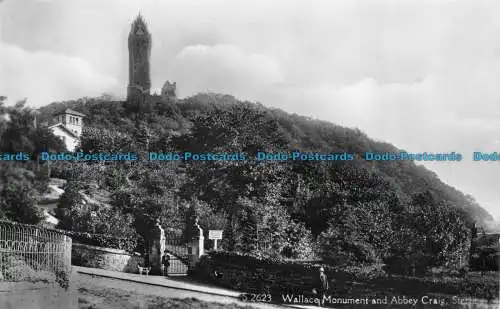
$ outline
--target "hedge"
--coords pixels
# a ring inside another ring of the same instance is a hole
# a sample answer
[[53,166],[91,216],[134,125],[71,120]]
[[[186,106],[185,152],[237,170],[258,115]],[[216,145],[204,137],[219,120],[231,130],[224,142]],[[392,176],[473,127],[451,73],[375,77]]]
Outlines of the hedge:
[[239,265],[243,265],[247,268],[270,268],[274,271],[279,272],[288,272],[313,273],[318,272],[319,267],[324,267],[326,272],[331,274],[340,281],[362,281],[379,279],[388,276],[382,269],[382,264],[378,265],[343,267],[326,265],[320,260],[297,260],[277,259],[261,258],[234,252],[220,251],[212,251],[207,254],[207,258],[213,259],[221,262]]
[[[217,283],[218,279],[213,277],[213,269],[231,269],[238,272],[271,273],[284,275],[286,274],[291,278],[318,274],[318,267],[323,266],[328,277],[333,280],[333,287],[337,295],[356,295],[377,296],[387,293],[405,295],[416,295],[440,293],[440,294],[470,296],[487,299],[496,295],[499,289],[499,281],[492,279],[488,280],[484,277],[476,278],[468,278],[452,277],[435,279],[430,277],[411,277],[399,276],[389,277],[382,269],[382,264],[359,266],[344,267],[328,265],[322,265],[321,261],[297,261],[275,260],[250,256],[231,252],[218,251],[208,253],[202,257],[195,270],[195,275],[199,278]],[[234,282],[239,286],[251,286],[253,282]],[[239,281],[246,280],[250,277],[241,276]],[[283,282],[289,285],[293,285],[293,282]]]
[[72,241],[78,243],[108,248],[125,250],[127,252],[132,253],[136,248],[138,243],[138,239],[132,238],[117,237],[101,234],[94,234],[83,232],[77,232],[73,231],[49,228],[44,227],[39,225],[30,225],[13,221],[8,220],[0,219],[0,223],[6,223],[15,226],[34,228],[51,232],[57,232],[65,235],[72,238]]
[[108,248],[125,250],[127,252],[132,253],[136,248],[138,243],[137,239],[115,237],[101,234],[94,234],[78,232],[70,231],[63,231],[66,235],[72,238],[73,242],[78,243],[100,247],[104,247]]

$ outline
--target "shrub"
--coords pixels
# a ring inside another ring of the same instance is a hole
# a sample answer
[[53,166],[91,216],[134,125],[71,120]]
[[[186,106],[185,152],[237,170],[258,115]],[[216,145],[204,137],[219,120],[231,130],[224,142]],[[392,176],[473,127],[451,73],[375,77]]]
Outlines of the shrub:
[[66,235],[70,236],[73,240],[73,242],[101,247],[124,250],[128,252],[134,252],[137,246],[138,242],[138,238],[124,238],[116,237],[100,234],[95,234],[76,232],[69,231],[65,231]]
[[345,267],[340,271],[349,275],[352,282],[353,281],[364,282],[376,279],[382,279],[388,276],[383,269],[384,264],[370,264],[372,265],[350,266]]
[[41,282],[56,282],[56,277],[55,273],[45,270],[36,270],[26,263],[26,261],[21,257],[11,255],[6,258],[6,264],[10,266],[6,268],[4,273],[3,280],[8,281],[18,281]]
[[307,229],[303,223],[298,223],[292,220],[291,221],[287,230],[288,240],[286,245],[281,253],[284,256],[288,258],[301,259],[307,259],[314,258],[319,250],[315,241],[314,241],[310,231]]
[[60,286],[66,289],[69,287],[70,279],[70,272],[64,271],[59,271],[57,272],[56,273],[56,280]]
[[12,166],[8,164],[4,164],[0,162],[0,217],[4,217],[10,220],[32,224],[39,223],[43,218],[43,214],[36,206],[38,195],[34,185],[35,181],[35,176],[32,172],[25,169]]
[[246,291],[267,291],[273,294],[279,294],[285,291],[297,291],[312,290],[312,279],[318,271],[319,265],[312,263],[307,263],[295,261],[279,261],[267,258],[260,258],[229,252],[218,251],[216,252],[210,252],[201,258],[194,271],[194,275],[202,280],[212,282],[219,285],[230,288],[238,287]]
[[108,207],[108,205],[93,204],[89,203],[85,204],[82,201],[82,195],[81,193],[83,186],[80,182],[69,181],[56,209],[56,214],[60,221],[57,227],[64,230],[65,234],[73,238],[73,241],[84,244],[125,250],[129,252],[133,252],[137,245],[138,235],[134,227],[134,218],[131,214],[127,214],[115,207]]

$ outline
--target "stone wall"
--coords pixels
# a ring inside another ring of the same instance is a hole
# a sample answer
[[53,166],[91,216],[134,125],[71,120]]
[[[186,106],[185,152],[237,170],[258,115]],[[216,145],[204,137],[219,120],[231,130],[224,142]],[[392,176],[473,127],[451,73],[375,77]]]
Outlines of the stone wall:
[[0,308],[4,308],[41,309],[78,309],[78,295],[76,290],[72,288],[65,289],[60,287],[57,283],[41,283],[19,282],[8,282],[0,283]]
[[142,257],[129,254],[123,250],[99,247],[81,244],[77,243],[73,243],[72,254],[72,264],[79,266],[103,269],[123,272],[134,273],[138,272],[137,265],[143,265],[144,261]]

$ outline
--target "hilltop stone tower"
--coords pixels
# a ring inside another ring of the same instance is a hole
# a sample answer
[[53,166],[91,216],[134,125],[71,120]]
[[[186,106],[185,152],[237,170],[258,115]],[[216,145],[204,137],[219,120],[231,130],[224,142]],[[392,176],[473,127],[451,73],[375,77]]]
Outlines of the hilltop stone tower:
[[150,61],[152,41],[151,35],[148,30],[146,23],[140,13],[134,21],[133,21],[128,39],[129,59],[129,83],[127,91],[127,101],[144,102],[150,94],[151,83],[150,72]]

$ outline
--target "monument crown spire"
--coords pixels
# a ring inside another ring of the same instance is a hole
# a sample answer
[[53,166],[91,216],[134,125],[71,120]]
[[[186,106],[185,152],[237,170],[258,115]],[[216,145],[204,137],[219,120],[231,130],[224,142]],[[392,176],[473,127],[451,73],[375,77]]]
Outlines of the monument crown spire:
[[151,82],[150,79],[150,67],[151,45],[152,44],[151,35],[147,29],[147,25],[140,11],[135,20],[132,22],[131,29],[128,41],[129,53],[129,82],[127,94],[127,98],[129,101],[138,99],[143,102],[150,93]]
[[142,15],[140,11],[137,16],[132,23],[131,30],[131,34],[134,34],[135,30],[136,30],[139,28],[144,28],[147,32],[147,23],[143,16]]

